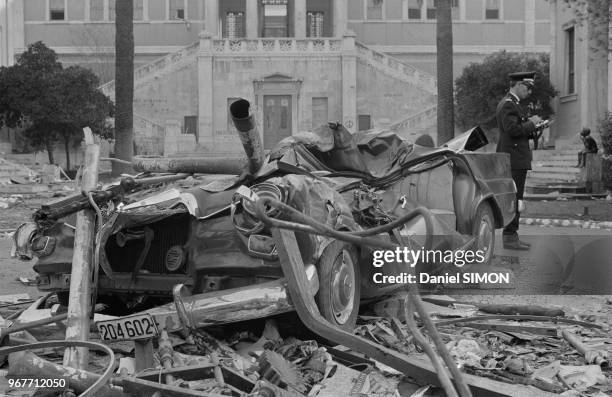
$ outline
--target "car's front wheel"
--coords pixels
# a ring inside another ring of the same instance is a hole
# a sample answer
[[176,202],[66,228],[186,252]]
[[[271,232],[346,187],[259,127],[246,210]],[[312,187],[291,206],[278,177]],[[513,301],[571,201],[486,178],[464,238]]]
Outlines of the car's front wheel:
[[472,235],[476,238],[475,251],[479,250],[483,252],[484,260],[481,262],[485,265],[490,265],[493,259],[494,254],[495,232],[495,225],[493,211],[489,203],[482,202],[477,209],[473,224]]
[[360,275],[357,251],[353,245],[339,241],[334,241],[325,248],[318,262],[319,282],[319,290],[316,296],[317,305],[322,316],[331,323],[343,329],[350,331],[354,329],[358,315],[360,300]]

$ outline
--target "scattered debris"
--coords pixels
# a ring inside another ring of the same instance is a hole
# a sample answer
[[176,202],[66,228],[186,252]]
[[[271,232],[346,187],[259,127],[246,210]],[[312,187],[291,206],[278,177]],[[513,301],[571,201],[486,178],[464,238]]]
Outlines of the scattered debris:
[[[431,389],[440,387],[448,396],[515,396],[556,393],[607,393],[610,388],[609,372],[604,372],[611,344],[606,343],[606,326],[569,317],[559,308],[509,304],[500,305],[456,301],[450,297],[430,296],[423,303],[416,285],[409,283],[404,291],[378,302],[373,298],[389,297],[390,289],[366,297],[374,303],[360,311],[361,292],[356,247],[400,248],[403,236],[397,227],[423,218],[426,248],[433,244],[433,236],[452,236],[443,242],[458,249],[473,244],[474,238],[460,233],[405,196],[392,198],[395,207],[384,208],[383,192],[365,184],[366,180],[346,178],[327,184],[320,178],[333,166],[364,173],[368,168],[352,135],[340,125],[330,125],[326,135],[346,147],[317,148],[317,157],[299,142],[267,163],[247,100],[235,101],[231,111],[248,159],[137,159],[137,169],[148,171],[173,171],[172,175],[125,177],[97,191],[95,180],[86,190],[46,204],[34,214],[35,223],[15,231],[15,253],[22,258],[45,258],[67,246],[61,269],[47,272],[34,281],[21,276],[22,284],[37,283],[53,293],[35,300],[29,308],[0,317],[0,360],[8,355],[8,375],[65,376],[72,393],[111,396],[129,395],[218,396],[399,396],[399,383],[414,382],[413,396],[423,396]],[[441,166],[445,173],[453,156],[464,156],[469,134],[479,135],[476,129],[446,148],[439,164],[415,163],[413,171],[429,172]],[[298,316],[291,333],[269,318],[292,311]],[[238,174],[202,183],[194,173],[213,170]],[[93,310],[106,312],[89,317],[88,306],[105,300],[110,304]],[[379,136],[377,152],[390,145],[409,149]],[[60,170],[49,167],[44,178],[57,180]],[[216,268],[202,276],[196,269],[201,264]],[[380,156],[391,170],[401,163]],[[76,225],[62,220],[80,211]],[[367,236],[372,229],[390,239]],[[7,297],[8,305],[20,304],[20,298]],[[330,164],[320,163],[329,154]]]
[[36,286],[37,284],[37,282],[35,278],[18,277],[17,280],[23,284],[23,285],[32,286]]

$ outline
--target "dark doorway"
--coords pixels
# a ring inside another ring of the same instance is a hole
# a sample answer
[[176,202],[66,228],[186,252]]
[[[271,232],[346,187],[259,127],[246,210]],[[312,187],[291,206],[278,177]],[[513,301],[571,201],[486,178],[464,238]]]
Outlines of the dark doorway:
[[272,149],[278,142],[284,138],[292,135],[292,99],[290,95],[264,95],[264,138],[263,136],[264,149]]

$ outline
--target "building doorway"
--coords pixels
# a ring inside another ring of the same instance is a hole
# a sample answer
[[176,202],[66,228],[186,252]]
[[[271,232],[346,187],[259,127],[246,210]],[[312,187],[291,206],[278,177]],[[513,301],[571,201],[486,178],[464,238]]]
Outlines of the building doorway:
[[292,99],[291,95],[263,95],[264,107],[264,122],[263,141],[264,149],[271,149],[281,140],[292,135]]

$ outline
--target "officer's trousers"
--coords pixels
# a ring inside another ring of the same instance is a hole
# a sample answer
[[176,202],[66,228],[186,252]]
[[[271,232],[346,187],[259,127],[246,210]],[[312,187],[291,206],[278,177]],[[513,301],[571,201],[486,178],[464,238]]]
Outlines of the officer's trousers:
[[517,191],[516,195],[515,210],[515,215],[512,221],[504,228],[503,233],[505,235],[513,235],[517,234],[519,227],[520,212],[518,210],[518,200],[522,200],[523,198],[526,176],[528,170],[524,169],[511,169],[512,178],[516,185]]

